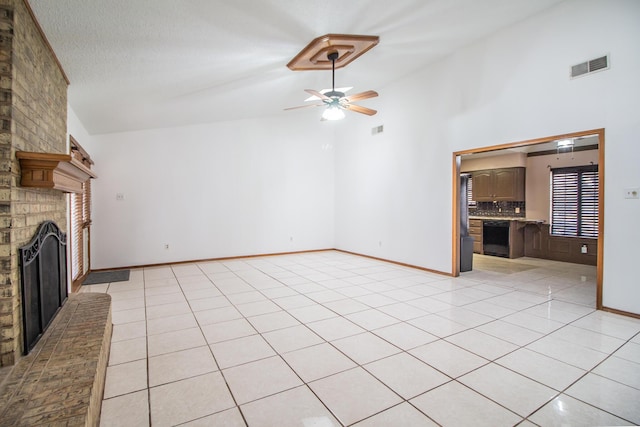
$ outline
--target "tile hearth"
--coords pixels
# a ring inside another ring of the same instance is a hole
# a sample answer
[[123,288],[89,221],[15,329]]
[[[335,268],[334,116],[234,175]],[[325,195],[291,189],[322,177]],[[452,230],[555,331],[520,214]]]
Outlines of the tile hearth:
[[476,270],[453,278],[335,251],[311,253],[195,263],[132,270],[129,282],[84,286],[82,292],[107,292],[112,296],[114,329],[102,411],[101,426],[167,426],[171,425],[278,426],[311,425],[323,426],[542,425],[628,425],[640,422],[640,320],[595,310],[595,268],[526,258],[515,260],[475,258]]

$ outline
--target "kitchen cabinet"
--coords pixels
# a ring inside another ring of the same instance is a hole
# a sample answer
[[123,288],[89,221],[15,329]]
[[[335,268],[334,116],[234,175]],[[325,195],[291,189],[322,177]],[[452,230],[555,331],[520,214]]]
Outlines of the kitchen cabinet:
[[469,219],[469,235],[474,238],[473,249],[473,253],[483,254],[483,221],[480,219]]
[[519,221],[511,221],[510,225],[509,242],[509,258],[519,258],[525,256],[524,245],[524,230],[526,223]]
[[477,171],[472,172],[472,194],[473,198],[476,202],[499,201],[525,201],[525,167],[516,167],[514,168],[507,168]]
[[526,225],[524,237],[525,242],[524,251],[524,255],[528,257],[546,259],[565,262],[588,265],[597,265],[597,239],[588,238],[557,236],[550,234],[550,224],[535,223]]

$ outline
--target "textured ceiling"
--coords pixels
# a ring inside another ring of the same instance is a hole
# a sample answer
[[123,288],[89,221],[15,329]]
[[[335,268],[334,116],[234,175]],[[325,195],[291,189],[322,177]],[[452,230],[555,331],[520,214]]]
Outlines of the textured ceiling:
[[291,71],[285,65],[315,37],[329,33],[343,33],[381,36],[379,45],[336,73],[336,86],[353,86],[351,93],[372,89],[380,91],[377,109],[384,107],[384,86],[478,39],[560,2],[552,0],[226,0],[28,0],[70,80],[69,104],[91,134],[165,127],[245,118],[289,114],[293,118],[320,116],[316,108],[284,112],[282,108],[300,105],[307,96],[302,89],[321,89],[331,87],[331,74],[325,71]]

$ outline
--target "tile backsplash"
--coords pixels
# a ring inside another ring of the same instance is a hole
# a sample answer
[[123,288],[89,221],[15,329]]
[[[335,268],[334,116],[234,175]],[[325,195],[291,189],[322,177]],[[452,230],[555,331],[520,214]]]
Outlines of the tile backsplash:
[[526,217],[525,202],[477,202],[475,207],[470,206],[469,215],[474,216],[499,217]]

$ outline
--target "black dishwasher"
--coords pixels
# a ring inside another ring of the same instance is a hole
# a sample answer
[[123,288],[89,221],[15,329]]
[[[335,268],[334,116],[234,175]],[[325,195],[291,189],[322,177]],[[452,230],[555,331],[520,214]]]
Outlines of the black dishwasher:
[[485,255],[490,255],[509,258],[509,233],[510,221],[506,220],[483,220],[483,251]]

